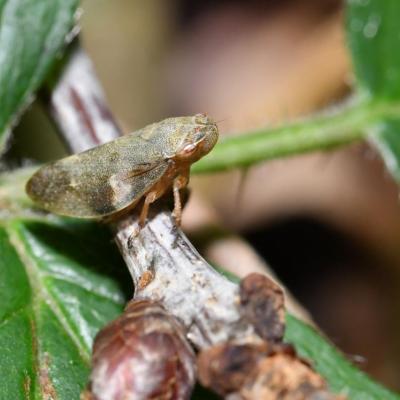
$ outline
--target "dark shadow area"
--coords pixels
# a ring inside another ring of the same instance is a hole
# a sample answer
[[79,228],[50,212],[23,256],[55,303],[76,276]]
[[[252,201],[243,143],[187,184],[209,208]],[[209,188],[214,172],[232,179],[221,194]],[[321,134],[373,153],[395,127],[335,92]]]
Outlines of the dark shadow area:
[[25,166],[27,164],[47,162],[66,156],[67,153],[63,144],[56,133],[53,125],[40,102],[36,101],[30,107],[24,114],[16,127],[10,140],[8,150],[4,157],[6,162],[13,167]]
[[67,258],[76,262],[88,269],[116,280],[127,299],[131,299],[133,292],[133,287],[131,278],[124,262],[114,242],[110,231],[107,227],[97,223],[91,223],[72,220],[67,220],[67,222],[60,227],[36,222],[28,222],[24,224],[31,234],[45,246],[47,246],[55,252],[63,255]]
[[[189,26],[194,23],[197,17],[202,14],[224,7],[241,7],[244,11],[258,13],[264,13],[266,14],[274,12],[277,8],[290,6],[295,7],[299,1],[297,0],[249,0],[245,1],[241,0],[221,0],[217,1],[213,0],[177,0],[177,14],[179,24],[183,27]],[[302,0],[301,3],[307,3],[311,6],[315,5],[324,9],[328,13],[342,6],[342,0],[324,0],[322,3],[318,0]]]

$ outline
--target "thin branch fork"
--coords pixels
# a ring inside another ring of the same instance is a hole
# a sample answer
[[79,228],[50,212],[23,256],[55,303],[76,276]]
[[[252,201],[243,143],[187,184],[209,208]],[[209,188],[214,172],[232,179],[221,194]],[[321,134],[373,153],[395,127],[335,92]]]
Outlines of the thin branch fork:
[[[280,288],[266,277],[256,274],[242,281],[240,287],[215,271],[199,254],[176,224],[170,210],[163,201],[158,201],[151,209],[147,223],[132,240],[132,233],[138,231],[139,217],[136,211],[113,224],[115,239],[132,277],[135,289],[135,299],[142,302],[139,308],[148,303],[148,314],[161,316],[158,311],[152,314],[156,304],[161,304],[171,318],[169,332],[176,331],[178,336],[182,325],[186,336],[197,349],[202,351],[199,363],[199,375],[203,383],[207,384],[220,394],[230,396],[236,392],[240,399],[270,398],[267,392],[261,394],[259,390],[266,388],[260,383],[267,372],[275,368],[279,375],[283,368],[279,365],[293,366],[296,379],[287,377],[280,383],[296,382],[301,390],[306,382],[310,394],[326,396],[317,398],[334,399],[326,390],[324,381],[308,366],[282,347],[284,319],[283,295]],[[78,48],[71,55],[50,95],[49,108],[71,153],[78,153],[116,138],[122,134],[110,112],[90,61],[82,49]],[[239,386],[237,374],[232,375],[231,366],[238,362],[237,356],[243,363]],[[133,320],[138,316],[131,311],[137,306],[129,304],[125,314]],[[208,370],[210,364],[224,365],[228,369]],[[296,391],[293,396],[303,396],[286,398],[312,398]],[[187,398],[187,394],[169,398]],[[87,398],[102,400],[89,394]],[[271,354],[280,355],[272,359],[268,358]],[[161,324],[165,327],[165,314]],[[192,374],[186,370],[185,377]],[[94,360],[97,353],[95,344]],[[103,375],[98,381],[104,382]],[[276,329],[266,329],[267,325]]]
[[[159,302],[172,314],[183,322],[188,331],[187,336],[197,348],[201,349],[207,346],[231,339],[246,341],[254,339],[254,329],[244,321],[235,302],[238,297],[238,286],[215,271],[199,254],[176,224],[168,207],[161,201],[152,205],[147,223],[133,240],[129,240],[133,232],[137,232],[139,218],[136,212],[114,224],[115,239],[132,277],[135,289],[135,298],[145,298]],[[111,114],[90,60],[82,49],[78,48],[72,55],[50,97],[51,112],[69,149],[75,154],[117,138],[122,134]]]

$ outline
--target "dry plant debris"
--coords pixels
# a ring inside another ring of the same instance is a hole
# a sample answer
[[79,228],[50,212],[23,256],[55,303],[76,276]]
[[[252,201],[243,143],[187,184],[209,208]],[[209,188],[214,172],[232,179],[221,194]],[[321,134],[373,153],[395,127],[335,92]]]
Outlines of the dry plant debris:
[[311,365],[297,356],[293,347],[283,342],[283,335],[285,327],[284,316],[284,295],[278,285],[264,275],[253,273],[242,280],[240,284],[240,299],[242,310],[248,317],[249,322],[255,326],[257,332],[263,340],[244,344],[231,342],[216,345],[202,351],[198,356],[198,376],[201,383],[221,395],[232,400],[336,400],[343,398],[329,393],[326,383],[322,377],[313,370]]

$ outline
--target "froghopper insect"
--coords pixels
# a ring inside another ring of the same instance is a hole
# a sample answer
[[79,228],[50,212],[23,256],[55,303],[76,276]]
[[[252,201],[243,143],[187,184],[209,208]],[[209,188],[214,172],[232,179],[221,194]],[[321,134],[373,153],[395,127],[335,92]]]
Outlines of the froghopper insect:
[[27,183],[26,192],[38,206],[56,214],[80,218],[112,220],[130,211],[144,198],[138,225],[144,227],[150,204],[158,199],[172,187],[174,199],[174,215],[178,226],[181,220],[181,208],[180,191],[188,185],[191,164],[198,160],[213,148],[218,139],[218,129],[216,123],[203,113],[193,116],[169,118],[94,148],[45,165],[36,172]]

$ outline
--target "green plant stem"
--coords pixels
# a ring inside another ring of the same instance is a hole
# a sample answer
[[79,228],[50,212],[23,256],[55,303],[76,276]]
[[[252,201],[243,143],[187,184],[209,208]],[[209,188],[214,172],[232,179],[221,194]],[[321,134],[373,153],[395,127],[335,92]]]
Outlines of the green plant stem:
[[196,173],[208,173],[249,166],[266,160],[288,156],[311,151],[325,150],[359,140],[363,139],[367,134],[368,129],[386,118],[400,115],[400,105],[393,103],[366,101],[338,110],[333,113],[323,115],[284,126],[245,133],[223,139],[216,145],[212,152],[193,166],[192,171]]

